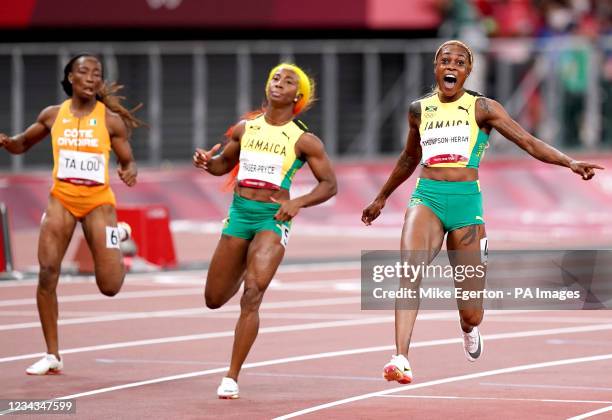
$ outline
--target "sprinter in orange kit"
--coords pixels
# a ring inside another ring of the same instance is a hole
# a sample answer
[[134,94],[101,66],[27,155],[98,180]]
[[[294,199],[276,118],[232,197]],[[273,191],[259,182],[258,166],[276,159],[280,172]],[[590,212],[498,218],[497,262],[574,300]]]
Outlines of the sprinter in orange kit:
[[40,114],[37,121],[20,134],[10,137],[0,133],[0,146],[14,154],[22,154],[51,133],[54,160],[53,181],[47,208],[42,218],[38,249],[40,269],[36,298],[47,350],[44,357],[26,369],[26,374],[41,375],[59,373],[64,365],[59,353],[57,323],[58,319],[57,288],[61,264],[77,223],[81,222],[84,234],[94,259],[96,283],[99,289],[105,296],[114,296],[121,288],[125,274],[119,243],[130,236],[130,226],[124,223],[118,223],[115,208],[115,197],[109,183],[109,155],[112,148],[118,160],[118,176],[129,187],[136,185],[137,169],[128,140],[131,129],[142,125],[131,112],[120,104],[120,98],[114,95],[121,86],[104,84],[102,62],[94,55],[84,54],[73,57],[67,64],[61,84],[69,99],[60,104],[45,108]]

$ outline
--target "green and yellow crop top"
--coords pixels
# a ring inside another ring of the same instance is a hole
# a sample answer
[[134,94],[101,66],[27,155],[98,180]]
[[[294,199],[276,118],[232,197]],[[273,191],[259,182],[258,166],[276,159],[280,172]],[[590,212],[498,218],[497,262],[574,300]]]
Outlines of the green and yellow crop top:
[[466,90],[458,100],[448,103],[441,102],[437,94],[435,93],[420,100],[421,110],[421,122],[419,128],[422,156],[421,165],[431,167],[459,167],[478,168],[480,162],[488,145],[489,135],[479,128],[475,116],[476,100],[482,95]]
[[240,156],[239,171],[237,177],[238,184],[243,187],[274,189],[289,189],[295,173],[303,166],[304,161],[295,155],[295,145],[301,135],[307,131],[307,127],[299,120],[293,120],[281,126],[275,126],[267,123],[263,114],[246,122],[245,131],[240,140]]

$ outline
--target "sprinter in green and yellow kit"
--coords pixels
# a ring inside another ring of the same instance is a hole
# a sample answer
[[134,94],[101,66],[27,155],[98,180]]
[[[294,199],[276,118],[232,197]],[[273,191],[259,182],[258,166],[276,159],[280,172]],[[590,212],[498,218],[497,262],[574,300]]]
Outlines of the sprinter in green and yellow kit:
[[[406,145],[392,173],[373,202],[363,210],[362,221],[368,226],[379,216],[389,195],[410,176],[420,164],[422,168],[416,187],[407,207],[401,242],[402,260],[412,265],[428,265],[441,249],[445,237],[450,262],[454,268],[470,266],[477,269],[486,267],[487,241],[485,231],[481,192],[478,177],[478,167],[486,149],[490,132],[494,129],[534,157],[544,162],[567,167],[586,180],[591,179],[600,166],[585,162],[576,161],[526,132],[517,122],[513,120],[499,103],[463,88],[464,84],[472,69],[474,56],[469,47],[460,41],[452,40],[442,44],[436,52],[434,62],[436,88],[431,94],[411,104],[409,112],[409,132]],[[395,323],[396,353],[383,368],[383,377],[389,381],[412,382],[413,376],[408,359],[410,340],[419,305],[419,300],[409,309],[396,302]],[[482,338],[478,328],[484,314],[481,297],[459,307],[464,349],[467,360],[474,361],[481,356],[483,348]],[[460,283],[455,276],[455,286],[469,291],[482,292],[485,284],[484,276],[471,275]],[[419,288],[421,279],[418,275],[413,278],[400,279],[400,287]]]
[[[217,145],[208,151],[197,149],[193,157],[194,165],[213,175],[222,175],[236,169],[233,201],[223,227],[222,234],[209,267],[204,293],[206,306],[212,309],[221,307],[244,285],[244,291],[240,301],[241,313],[237,323],[229,370],[216,391],[219,398],[234,399],[239,397],[238,374],[257,335],[259,326],[259,308],[266,290],[283,258],[288,239],[291,222],[301,208],[315,205],[330,199],[336,192],[336,177],[321,140],[311,133],[296,117],[314,102],[314,83],[302,69],[293,64],[283,63],[271,69],[266,86],[266,100],[263,109],[251,113],[227,132],[228,141],[220,153],[214,156],[221,146]],[[307,162],[318,183],[309,193],[290,199],[289,191],[293,175]]]

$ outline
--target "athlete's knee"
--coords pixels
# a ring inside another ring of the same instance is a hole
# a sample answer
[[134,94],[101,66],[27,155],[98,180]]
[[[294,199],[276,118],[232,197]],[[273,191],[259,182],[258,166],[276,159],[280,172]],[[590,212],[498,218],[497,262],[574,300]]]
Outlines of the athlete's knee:
[[461,318],[463,323],[472,326],[478,326],[482,321],[484,315],[484,311],[480,309],[474,309],[472,310],[465,310],[461,311]]
[[95,268],[95,275],[97,284],[100,291],[103,294],[110,297],[115,296],[120,290],[123,284],[125,277],[125,270],[122,262],[118,265],[112,264],[103,265],[98,263]]
[[120,284],[119,286],[108,286],[100,287],[99,289],[102,294],[109,297],[112,297],[118,294],[121,288]]
[[39,289],[45,292],[54,292],[57,286],[59,276],[60,272],[60,267],[56,265],[48,264],[41,264],[39,274],[39,281],[38,285]]
[[122,273],[120,277],[111,278],[97,279],[98,287],[100,292],[105,296],[112,297],[118,294],[123,284],[124,279],[124,275]]
[[123,281],[119,282],[114,283],[116,284],[110,284],[100,285],[99,288],[100,292],[104,295],[110,297],[112,297],[118,294],[121,288]]
[[245,313],[250,312],[256,312],[259,308],[263,298],[264,291],[255,286],[249,286],[251,287],[246,287],[240,301],[241,312]]
[[216,296],[210,293],[205,293],[204,295],[206,307],[213,310],[216,309],[220,308],[225,302],[220,296]]

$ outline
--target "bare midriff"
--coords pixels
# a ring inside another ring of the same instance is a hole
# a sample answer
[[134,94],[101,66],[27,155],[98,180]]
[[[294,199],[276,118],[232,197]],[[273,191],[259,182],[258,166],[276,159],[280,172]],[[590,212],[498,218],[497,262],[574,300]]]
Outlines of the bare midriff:
[[246,187],[236,186],[234,191],[238,195],[244,198],[255,201],[266,202],[272,202],[271,198],[277,199],[286,200],[290,199],[289,191],[283,188],[276,190],[267,189],[259,188],[252,188]]
[[474,168],[443,167],[442,167],[423,167],[420,173],[420,177],[439,181],[459,182],[464,181],[474,181],[478,180],[478,169]]

